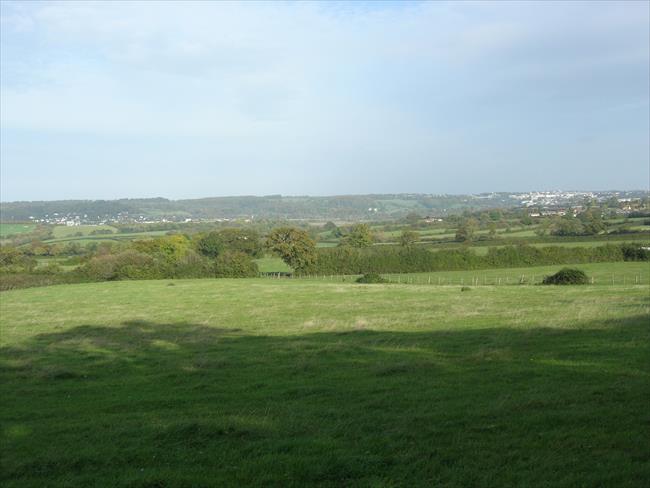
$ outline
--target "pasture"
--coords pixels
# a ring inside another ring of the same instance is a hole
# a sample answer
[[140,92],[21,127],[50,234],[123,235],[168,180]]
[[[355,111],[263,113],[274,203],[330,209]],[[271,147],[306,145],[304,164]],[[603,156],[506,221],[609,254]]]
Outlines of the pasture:
[[203,280],[119,282],[54,286],[1,293],[1,472],[3,486],[101,486],[164,487],[197,486],[585,486],[645,487],[650,480],[650,300],[648,284],[580,287],[482,286],[462,293],[459,286],[362,285],[295,280]]
[[113,233],[117,232],[117,229],[111,226],[105,225],[83,225],[73,226],[57,225],[52,228],[52,233],[55,239],[68,238],[72,237],[87,236],[91,235],[95,231],[109,231]]
[[7,223],[0,223],[0,239],[8,236],[27,233],[32,232],[36,228],[36,224],[24,223],[13,224]]

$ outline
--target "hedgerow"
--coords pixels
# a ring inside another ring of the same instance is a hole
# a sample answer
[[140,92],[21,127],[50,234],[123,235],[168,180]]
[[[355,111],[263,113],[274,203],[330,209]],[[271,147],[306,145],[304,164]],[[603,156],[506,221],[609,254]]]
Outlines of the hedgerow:
[[648,260],[648,252],[626,245],[607,245],[595,247],[565,247],[559,246],[537,247],[525,245],[490,248],[486,256],[480,256],[468,249],[459,249],[441,250],[433,252],[424,247],[378,246],[363,249],[347,247],[329,248],[318,248],[316,260],[309,273],[320,274],[406,273],[536,266],[560,264],[574,264],[600,262],[612,262],[628,260]]

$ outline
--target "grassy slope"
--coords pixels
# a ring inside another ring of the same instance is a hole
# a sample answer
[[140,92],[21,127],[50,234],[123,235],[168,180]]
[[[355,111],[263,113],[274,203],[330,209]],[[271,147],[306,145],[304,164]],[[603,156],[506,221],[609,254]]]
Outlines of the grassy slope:
[[62,286],[6,292],[0,295],[2,310],[2,486],[342,486],[643,486],[650,478],[650,348],[648,287],[482,287],[462,294],[457,287],[331,284],[288,280],[186,280],[106,283]]

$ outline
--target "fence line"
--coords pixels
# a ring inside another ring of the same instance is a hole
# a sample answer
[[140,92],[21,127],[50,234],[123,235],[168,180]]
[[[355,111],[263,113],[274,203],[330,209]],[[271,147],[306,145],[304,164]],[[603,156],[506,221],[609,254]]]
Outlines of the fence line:
[[[510,275],[500,276],[477,275],[469,276],[435,276],[429,275],[411,275],[399,273],[385,274],[381,276],[390,283],[399,284],[409,284],[439,286],[450,286],[454,285],[467,286],[497,286],[520,285],[536,285],[542,283],[544,276],[522,274],[514,277]],[[315,274],[299,275],[287,272],[260,272],[258,277],[269,279],[294,279],[312,281],[339,282],[354,282],[360,275],[323,275]],[[590,276],[589,283],[593,285],[643,285],[650,284],[650,277],[643,274],[613,274],[608,278],[602,276],[598,277]]]

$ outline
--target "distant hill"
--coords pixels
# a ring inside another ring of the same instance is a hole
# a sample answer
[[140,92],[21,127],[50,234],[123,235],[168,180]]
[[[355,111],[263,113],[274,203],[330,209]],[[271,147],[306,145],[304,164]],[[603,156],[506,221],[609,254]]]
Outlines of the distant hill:
[[55,215],[77,215],[91,220],[127,215],[131,218],[174,219],[191,218],[201,219],[242,218],[320,219],[382,219],[399,217],[414,212],[424,215],[442,215],[470,209],[516,206],[519,202],[505,194],[494,194],[477,196],[461,195],[388,194],[313,197],[315,196],[283,196],[279,195],[261,196],[216,197],[199,199],[171,200],[161,198],[105,200],[77,200],[14,202],[4,202],[0,204],[2,222],[23,221],[31,218],[40,219]]
[[[261,219],[365,220],[378,220],[396,218],[415,212],[423,216],[442,216],[467,210],[515,207],[523,204],[531,194],[487,193],[476,195],[388,194],[328,196],[284,196],[280,195],[219,197],[177,200],[161,198],[105,200],[77,200],[14,202],[0,202],[0,219],[5,222],[50,218],[54,216],[76,216],[87,221],[118,218],[127,220],[148,219],[161,220],[250,218]],[[645,192],[601,192],[600,197],[610,195],[644,196]],[[584,194],[576,194],[575,203],[580,201]]]

